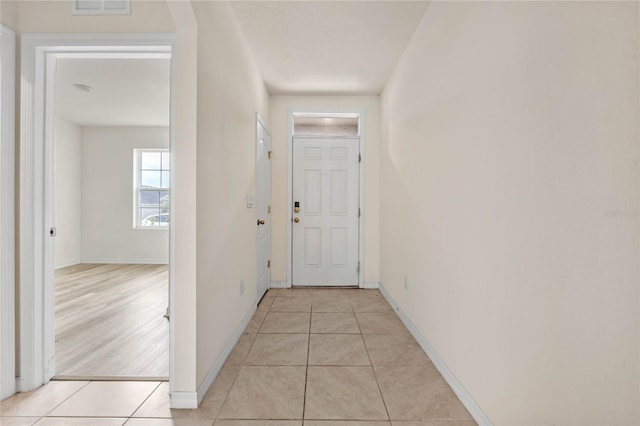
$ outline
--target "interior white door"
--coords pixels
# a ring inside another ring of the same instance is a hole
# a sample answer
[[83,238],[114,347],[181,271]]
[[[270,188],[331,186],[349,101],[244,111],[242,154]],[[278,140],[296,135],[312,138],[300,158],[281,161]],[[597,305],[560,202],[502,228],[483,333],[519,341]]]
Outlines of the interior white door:
[[292,284],[299,286],[345,286],[358,285],[359,269],[359,138],[293,138],[293,184],[292,261]]
[[264,295],[270,285],[270,170],[270,160],[269,156],[270,148],[270,137],[269,133],[258,117],[257,122],[256,153],[256,188],[255,203],[257,230],[257,300],[259,301]]

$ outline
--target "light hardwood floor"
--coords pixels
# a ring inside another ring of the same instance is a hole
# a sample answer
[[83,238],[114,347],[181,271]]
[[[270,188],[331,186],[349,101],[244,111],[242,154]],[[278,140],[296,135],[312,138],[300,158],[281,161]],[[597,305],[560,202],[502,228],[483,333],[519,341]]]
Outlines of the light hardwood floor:
[[167,378],[169,371],[169,322],[164,316],[168,302],[168,265],[125,265],[103,264],[80,264],[56,270],[55,281],[56,377],[90,377]]

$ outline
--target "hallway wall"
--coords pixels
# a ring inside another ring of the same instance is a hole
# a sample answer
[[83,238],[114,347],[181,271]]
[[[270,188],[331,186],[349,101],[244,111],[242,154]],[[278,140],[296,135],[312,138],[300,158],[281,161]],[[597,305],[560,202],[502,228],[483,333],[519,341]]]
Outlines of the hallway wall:
[[381,282],[464,387],[496,425],[571,424],[638,424],[639,372],[638,119],[638,2],[472,2],[468,3],[432,2],[382,95],[381,196]]
[[15,31],[17,30],[18,26],[18,3],[15,1],[6,1],[2,0],[4,1],[0,1],[0,23]]
[[[255,113],[258,112],[265,121],[269,120],[269,95],[233,12],[227,2],[192,2],[193,10],[198,23],[197,136],[197,338],[197,355],[196,374],[198,387],[204,381],[242,321],[255,304],[257,295],[256,278],[256,233],[255,210],[246,207],[246,195],[255,193]],[[244,294],[240,290],[240,281],[244,279]]]
[[287,283],[287,249],[286,245],[287,225],[287,190],[288,168],[288,109],[293,108],[313,108],[363,109],[365,113],[365,140],[364,167],[365,203],[363,207],[364,217],[364,282],[377,283],[379,280],[379,156],[380,134],[380,96],[300,96],[272,95],[270,99],[270,126],[272,149],[273,150],[271,175],[272,213],[272,238],[271,245],[272,275],[272,282]]
[[[70,33],[74,32],[107,33],[121,32],[128,33],[151,32],[173,32],[173,22],[165,1],[131,0],[131,15],[109,15],[105,16],[87,15],[75,16],[71,14],[71,5],[68,1],[50,0],[31,0],[27,1],[17,0],[18,8],[18,24],[20,33],[41,32],[50,32],[54,33],[63,32]],[[2,3],[8,2],[13,4],[14,0],[2,0]]]

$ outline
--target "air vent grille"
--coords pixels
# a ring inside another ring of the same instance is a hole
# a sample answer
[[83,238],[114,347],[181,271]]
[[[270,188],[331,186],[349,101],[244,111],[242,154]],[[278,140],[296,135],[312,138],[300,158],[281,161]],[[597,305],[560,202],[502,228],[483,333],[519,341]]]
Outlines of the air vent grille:
[[72,14],[77,15],[127,15],[131,14],[131,0],[72,0]]

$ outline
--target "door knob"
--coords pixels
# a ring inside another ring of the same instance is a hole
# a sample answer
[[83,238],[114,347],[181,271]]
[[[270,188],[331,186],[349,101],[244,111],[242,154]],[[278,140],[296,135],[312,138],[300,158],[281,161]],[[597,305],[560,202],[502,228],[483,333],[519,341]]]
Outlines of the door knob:
[[257,219],[257,224],[260,225],[264,225],[265,223],[265,221],[260,219],[258,221]]
[[294,217],[294,222],[297,223],[301,220],[300,219],[296,217],[295,219]]

